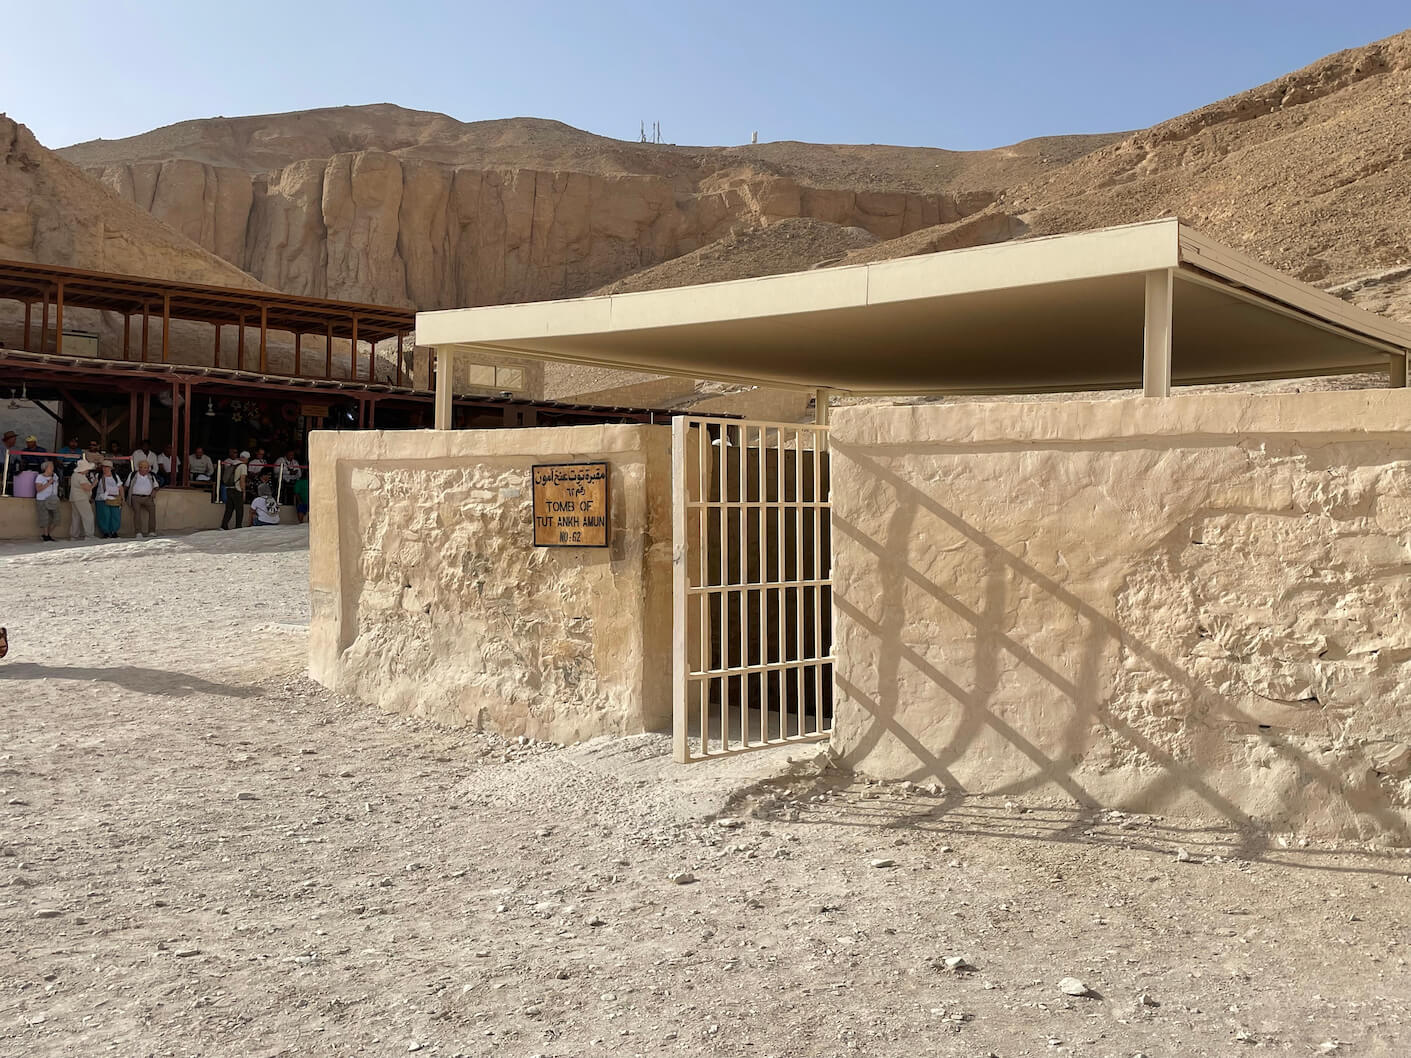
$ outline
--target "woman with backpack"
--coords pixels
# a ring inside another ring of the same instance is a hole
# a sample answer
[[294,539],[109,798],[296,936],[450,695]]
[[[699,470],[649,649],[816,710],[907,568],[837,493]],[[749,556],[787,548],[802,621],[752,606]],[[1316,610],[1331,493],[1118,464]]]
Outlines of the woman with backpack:
[[119,534],[124,496],[124,489],[120,478],[114,472],[112,460],[105,460],[100,469],[100,475],[96,481],[94,490],[95,516],[99,536],[105,538],[117,538]]

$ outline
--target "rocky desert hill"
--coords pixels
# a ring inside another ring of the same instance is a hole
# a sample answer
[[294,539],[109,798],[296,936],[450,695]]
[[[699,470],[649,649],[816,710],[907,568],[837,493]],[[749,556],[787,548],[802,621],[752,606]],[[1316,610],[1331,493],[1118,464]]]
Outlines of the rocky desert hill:
[[59,152],[113,191],[260,280],[290,292],[435,308],[574,296],[741,232],[796,218],[814,219],[888,239],[974,214],[994,203],[1002,190],[1056,168],[1115,137],[1054,137],[978,153],[902,147],[776,143],[731,147],[689,147],[610,140],[551,121],[521,118],[473,123],[383,104],[244,118],[190,121],[126,139],[79,144]]
[[175,232],[146,211],[120,199],[92,181],[76,167],[40,145],[28,128],[0,113],[0,257],[99,270],[131,273],[195,282],[241,286],[258,286],[248,274]]

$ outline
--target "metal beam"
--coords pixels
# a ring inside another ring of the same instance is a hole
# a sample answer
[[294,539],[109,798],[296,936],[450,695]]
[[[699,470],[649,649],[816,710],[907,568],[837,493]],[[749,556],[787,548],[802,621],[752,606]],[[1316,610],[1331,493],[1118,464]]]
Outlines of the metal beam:
[[1170,396],[1173,300],[1173,269],[1164,269],[1145,273],[1145,319],[1143,349],[1143,392],[1146,397],[1165,397]]

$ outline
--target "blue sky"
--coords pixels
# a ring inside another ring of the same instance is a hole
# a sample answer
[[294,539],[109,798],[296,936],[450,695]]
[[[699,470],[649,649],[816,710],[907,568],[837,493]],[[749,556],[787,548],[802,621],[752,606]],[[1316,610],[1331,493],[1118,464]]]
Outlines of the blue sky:
[[12,46],[0,64],[0,107],[53,147],[101,136],[113,139],[184,119],[386,101],[472,120],[520,115],[550,117],[605,135],[636,139],[640,120],[659,120],[669,143],[740,144],[758,129],[761,139],[896,143],[970,149],[998,146],[1038,135],[1140,128],[1275,77],[1335,51],[1411,28],[1411,4],[1378,0],[1343,3],[1253,0],[1093,3],[752,2],[601,2],[429,3],[418,0],[240,4],[52,0],[26,9],[25,46]]

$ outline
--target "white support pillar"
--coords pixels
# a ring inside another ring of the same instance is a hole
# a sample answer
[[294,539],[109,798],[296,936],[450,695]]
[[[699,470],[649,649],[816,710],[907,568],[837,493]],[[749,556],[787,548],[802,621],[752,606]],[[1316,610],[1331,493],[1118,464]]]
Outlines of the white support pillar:
[[1173,284],[1173,269],[1165,269],[1145,273],[1145,313],[1143,379],[1144,395],[1148,397],[1165,397],[1170,395],[1171,373]]
[[438,430],[452,430],[453,419],[452,407],[455,359],[454,348],[439,346],[434,349],[436,373],[434,409],[434,427]]
[[820,388],[815,389],[815,399],[814,420],[816,425],[828,425],[830,420],[830,396],[831,392],[828,388]]
[[1400,356],[1394,355],[1389,356],[1389,385],[1393,388],[1407,388],[1407,359],[1411,352],[1407,352]]

